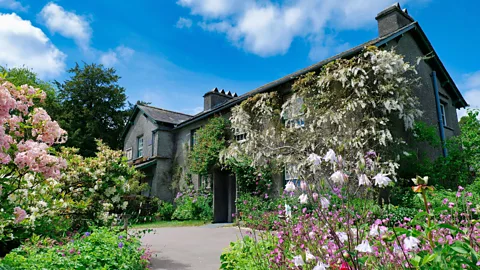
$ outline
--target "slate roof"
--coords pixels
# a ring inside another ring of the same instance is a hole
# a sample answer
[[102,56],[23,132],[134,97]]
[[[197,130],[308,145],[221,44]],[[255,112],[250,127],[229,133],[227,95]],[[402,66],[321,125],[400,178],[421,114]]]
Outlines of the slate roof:
[[419,35],[420,42],[424,43],[427,50],[433,53],[435,57],[432,58],[434,62],[433,64],[437,66],[439,70],[440,76],[444,76],[445,80],[449,82],[457,99],[457,103],[456,107],[460,108],[468,106],[462,95],[443,65],[435,51],[417,21],[413,21],[413,22],[387,35],[381,36],[366,42],[343,52],[314,64],[310,66],[290,74],[274,81],[259,87],[240,96],[232,99],[210,110],[204,111],[197,114],[193,117],[175,126],[175,128],[180,128],[193,122],[203,119],[228,108],[237,105],[251,96],[270,91],[274,88],[297,78],[307,73],[320,70],[321,67],[335,60],[342,58],[347,58],[352,57],[360,52],[366,47],[373,45],[379,47],[396,38],[414,29]]
[[155,121],[160,122],[174,124],[179,124],[187,120],[192,118],[193,116],[186,114],[167,110],[151,106],[145,105],[139,105],[137,104],[136,106]]

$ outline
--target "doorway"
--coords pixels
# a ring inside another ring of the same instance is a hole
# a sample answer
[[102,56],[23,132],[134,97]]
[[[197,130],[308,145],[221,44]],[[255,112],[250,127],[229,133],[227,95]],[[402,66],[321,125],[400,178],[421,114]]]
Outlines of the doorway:
[[213,174],[213,208],[214,216],[213,223],[231,223],[233,219],[232,216],[236,211],[235,200],[236,202],[236,186],[235,175],[228,170],[224,170],[216,169]]

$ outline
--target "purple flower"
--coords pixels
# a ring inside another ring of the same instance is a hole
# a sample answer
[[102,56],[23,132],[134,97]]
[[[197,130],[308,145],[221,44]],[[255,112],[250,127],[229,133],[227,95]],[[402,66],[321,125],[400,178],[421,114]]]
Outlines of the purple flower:
[[465,189],[461,186],[458,186],[458,191],[460,191],[460,192],[464,190]]
[[123,239],[123,236],[121,235],[118,236],[119,239]]
[[118,245],[119,248],[123,248],[124,245],[123,242],[120,242]]
[[87,237],[91,235],[91,233],[90,232],[86,232],[83,234]]

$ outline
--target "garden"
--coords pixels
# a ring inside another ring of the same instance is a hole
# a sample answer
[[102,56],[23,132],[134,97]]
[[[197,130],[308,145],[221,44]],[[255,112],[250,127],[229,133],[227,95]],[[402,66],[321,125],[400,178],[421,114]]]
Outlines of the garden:
[[[418,82],[415,66],[403,61],[403,57],[392,51],[382,51],[372,47],[350,59],[341,59],[326,65],[321,72],[307,74],[294,83],[293,92],[285,98],[275,93],[257,94],[233,109],[229,121],[232,130],[242,130],[247,136],[247,140],[231,143],[219,152],[219,163],[236,172],[239,195],[237,202],[237,225],[253,229],[249,233],[226,249],[221,256],[221,269],[343,269],[479,269],[480,227],[478,222],[480,207],[479,173],[480,165],[480,130],[479,111],[471,110],[460,120],[461,134],[442,142],[438,137],[438,128],[421,121],[422,112],[413,92]],[[275,175],[285,175],[282,190],[275,190]],[[443,146],[448,151],[448,156],[441,156]],[[430,153],[437,153],[433,159]]]

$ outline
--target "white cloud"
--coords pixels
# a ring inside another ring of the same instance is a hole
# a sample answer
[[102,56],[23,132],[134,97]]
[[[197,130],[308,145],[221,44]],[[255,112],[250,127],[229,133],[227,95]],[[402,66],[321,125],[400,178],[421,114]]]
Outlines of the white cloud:
[[[480,109],[480,69],[479,71],[472,73],[467,74],[463,76],[464,80],[461,87],[467,90],[463,92],[463,96],[468,104],[470,109]],[[457,111],[457,115],[458,119],[468,114],[466,109],[461,109]]]
[[73,39],[80,48],[86,51],[89,50],[90,41],[92,32],[89,22],[85,17],[78,15],[73,12],[66,11],[64,8],[52,2],[50,2],[42,9],[39,15],[41,20],[52,33],[58,33],[64,37]]
[[181,29],[184,28],[190,28],[192,25],[192,20],[187,18],[180,17],[176,24],[176,27]]
[[16,11],[20,11],[24,12],[28,10],[28,6],[23,6],[21,2],[14,0],[0,0],[0,8],[4,8]]
[[323,57],[335,52],[336,47],[346,45],[335,41],[327,40],[332,37],[328,34],[330,29],[341,30],[356,29],[375,26],[375,14],[397,1],[395,0],[366,0],[362,1],[354,0],[302,0],[294,1],[284,0],[278,1],[264,0],[180,0],[176,3],[190,9],[192,14],[202,16],[203,21],[198,24],[205,30],[224,33],[233,44],[257,55],[266,56],[285,54],[289,49],[293,41],[297,38],[307,38],[311,43],[310,58],[316,58]]
[[110,50],[104,53],[100,53],[100,63],[107,67],[112,67],[116,65],[122,61],[126,61],[130,59],[135,52],[134,50],[130,48],[123,45],[121,45],[112,50]]
[[52,78],[62,73],[65,69],[65,61],[66,55],[54,46],[42,30],[32,25],[30,21],[24,20],[14,13],[10,14],[0,14],[0,64],[10,67],[18,67],[25,66],[32,69],[43,78]]

